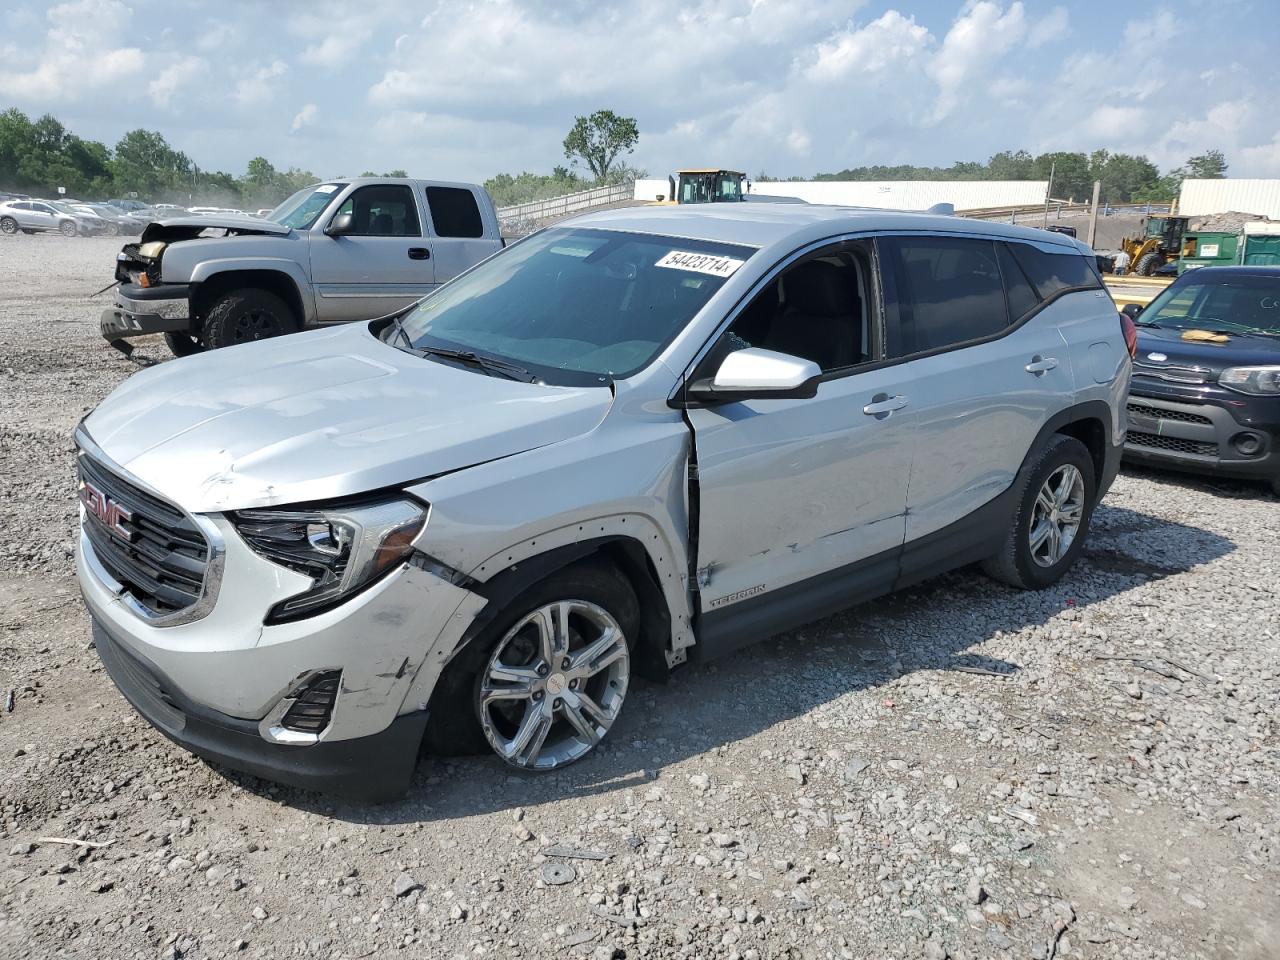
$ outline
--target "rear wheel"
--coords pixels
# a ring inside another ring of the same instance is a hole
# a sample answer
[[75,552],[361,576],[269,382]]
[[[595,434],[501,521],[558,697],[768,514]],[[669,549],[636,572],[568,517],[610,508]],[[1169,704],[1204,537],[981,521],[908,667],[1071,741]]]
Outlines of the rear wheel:
[[17,233],[19,229],[18,225],[15,219],[11,217],[4,217],[0,219],[0,233],[8,235],[13,235]]
[[629,686],[631,645],[639,626],[639,606],[629,583],[613,566],[581,563],[560,571],[524,593],[472,643],[471,652],[456,662],[433,695],[426,742],[428,750],[439,753],[477,752],[487,746],[509,765],[535,773],[559,768],[589,755],[608,733],[620,713]]
[[208,311],[204,322],[202,340],[207,347],[213,349],[269,338],[295,332],[298,328],[298,322],[290,308],[281,298],[266,290],[249,288],[229,292],[220,297]]
[[1078,439],[1055,434],[1025,479],[1012,525],[1001,552],[984,562],[984,570],[993,578],[1022,589],[1042,589],[1056,583],[1069,569],[1083,548],[1092,514],[1096,492],[1096,482],[1092,458],[1087,448]]
[[108,222],[106,229],[106,233],[110,236],[115,237],[120,235],[121,231],[119,224],[112,222]]
[[74,237],[77,233],[77,225],[72,221],[61,221],[59,228],[60,232],[65,236],[70,237]]
[[1138,259],[1134,265],[1133,272],[1138,275],[1145,276],[1152,276],[1155,272],[1164,262],[1162,255],[1156,252],[1149,252]]
[[175,357],[184,357],[206,350],[204,343],[187,332],[165,332],[164,337],[166,342]]

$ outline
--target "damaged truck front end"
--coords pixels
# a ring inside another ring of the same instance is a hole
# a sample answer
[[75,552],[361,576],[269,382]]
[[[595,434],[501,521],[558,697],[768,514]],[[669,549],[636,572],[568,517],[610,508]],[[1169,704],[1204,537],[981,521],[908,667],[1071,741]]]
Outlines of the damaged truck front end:
[[194,320],[192,306],[194,284],[186,277],[166,276],[162,265],[166,254],[177,245],[236,237],[289,234],[289,228],[271,222],[228,217],[175,219],[153,222],[146,227],[137,241],[126,244],[117,255],[114,278],[117,283],[114,305],[103,310],[99,321],[101,334],[112,345],[126,354],[132,353],[129,339],[158,333],[170,335],[170,346],[176,345],[174,338],[187,336]]

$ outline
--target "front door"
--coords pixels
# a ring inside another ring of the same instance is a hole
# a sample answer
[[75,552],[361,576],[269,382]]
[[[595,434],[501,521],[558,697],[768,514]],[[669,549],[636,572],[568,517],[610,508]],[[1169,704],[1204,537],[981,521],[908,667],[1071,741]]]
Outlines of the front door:
[[423,235],[422,218],[412,188],[401,184],[379,184],[357,187],[339,206],[331,217],[343,213],[353,216],[353,230],[340,236],[329,236],[317,229],[310,235],[312,276],[316,292],[317,320],[326,322],[372,319],[397,311],[428,294],[436,283],[432,241]]
[[907,486],[912,457],[914,422],[909,385],[902,367],[862,369],[879,357],[878,296],[869,246],[845,245],[834,255],[817,254],[788,270],[739,315],[727,334],[736,346],[757,346],[814,360],[827,375],[812,399],[755,399],[687,411],[694,435],[698,491],[697,556],[702,641],[709,654],[753,640],[794,623],[822,615],[888,589],[897,575],[897,558],[904,539]]

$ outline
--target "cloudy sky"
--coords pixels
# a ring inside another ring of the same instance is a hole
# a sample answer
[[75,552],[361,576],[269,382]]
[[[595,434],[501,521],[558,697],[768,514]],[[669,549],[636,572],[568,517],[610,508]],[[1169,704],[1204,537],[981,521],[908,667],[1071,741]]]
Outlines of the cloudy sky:
[[1280,176],[1280,59],[1280,3],[1275,0],[1168,0],[1140,5],[1101,0],[839,0],[556,0],[72,0],[62,3],[5,0],[0,11],[0,106],[54,114],[82,135],[112,143],[133,126],[157,129],[204,168],[240,173],[254,154],[328,175],[404,167],[416,176],[480,180],[500,171],[546,171],[563,160],[561,142],[575,115],[606,107],[637,118],[642,137],[632,162],[660,176],[680,165],[715,163],[786,176],[874,163],[946,164],[958,159],[984,159],[1000,149],[1110,149],[1146,153],[1164,169],[1212,146],[1226,150],[1233,176]]

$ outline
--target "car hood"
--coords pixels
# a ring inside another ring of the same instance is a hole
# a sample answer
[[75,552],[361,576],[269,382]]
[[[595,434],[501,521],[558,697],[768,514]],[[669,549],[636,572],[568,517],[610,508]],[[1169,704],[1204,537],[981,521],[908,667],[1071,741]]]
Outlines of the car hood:
[[1280,338],[1229,333],[1227,343],[1193,342],[1181,339],[1184,331],[1170,328],[1140,328],[1136,360],[1139,367],[1157,367],[1172,366],[1195,367],[1217,373],[1228,367],[1280,362]]
[[187,215],[163,218],[151,221],[144,231],[141,242],[156,240],[172,241],[195,238],[207,229],[218,229],[232,231],[239,234],[274,235],[288,235],[292,228],[257,217],[225,215]]
[[317,501],[401,485],[572,438],[596,427],[612,404],[609,387],[560,387],[506,380],[412,355],[382,344],[361,324],[236,346],[170,362],[140,372],[116,390],[82,424],[106,457],[191,513]]

